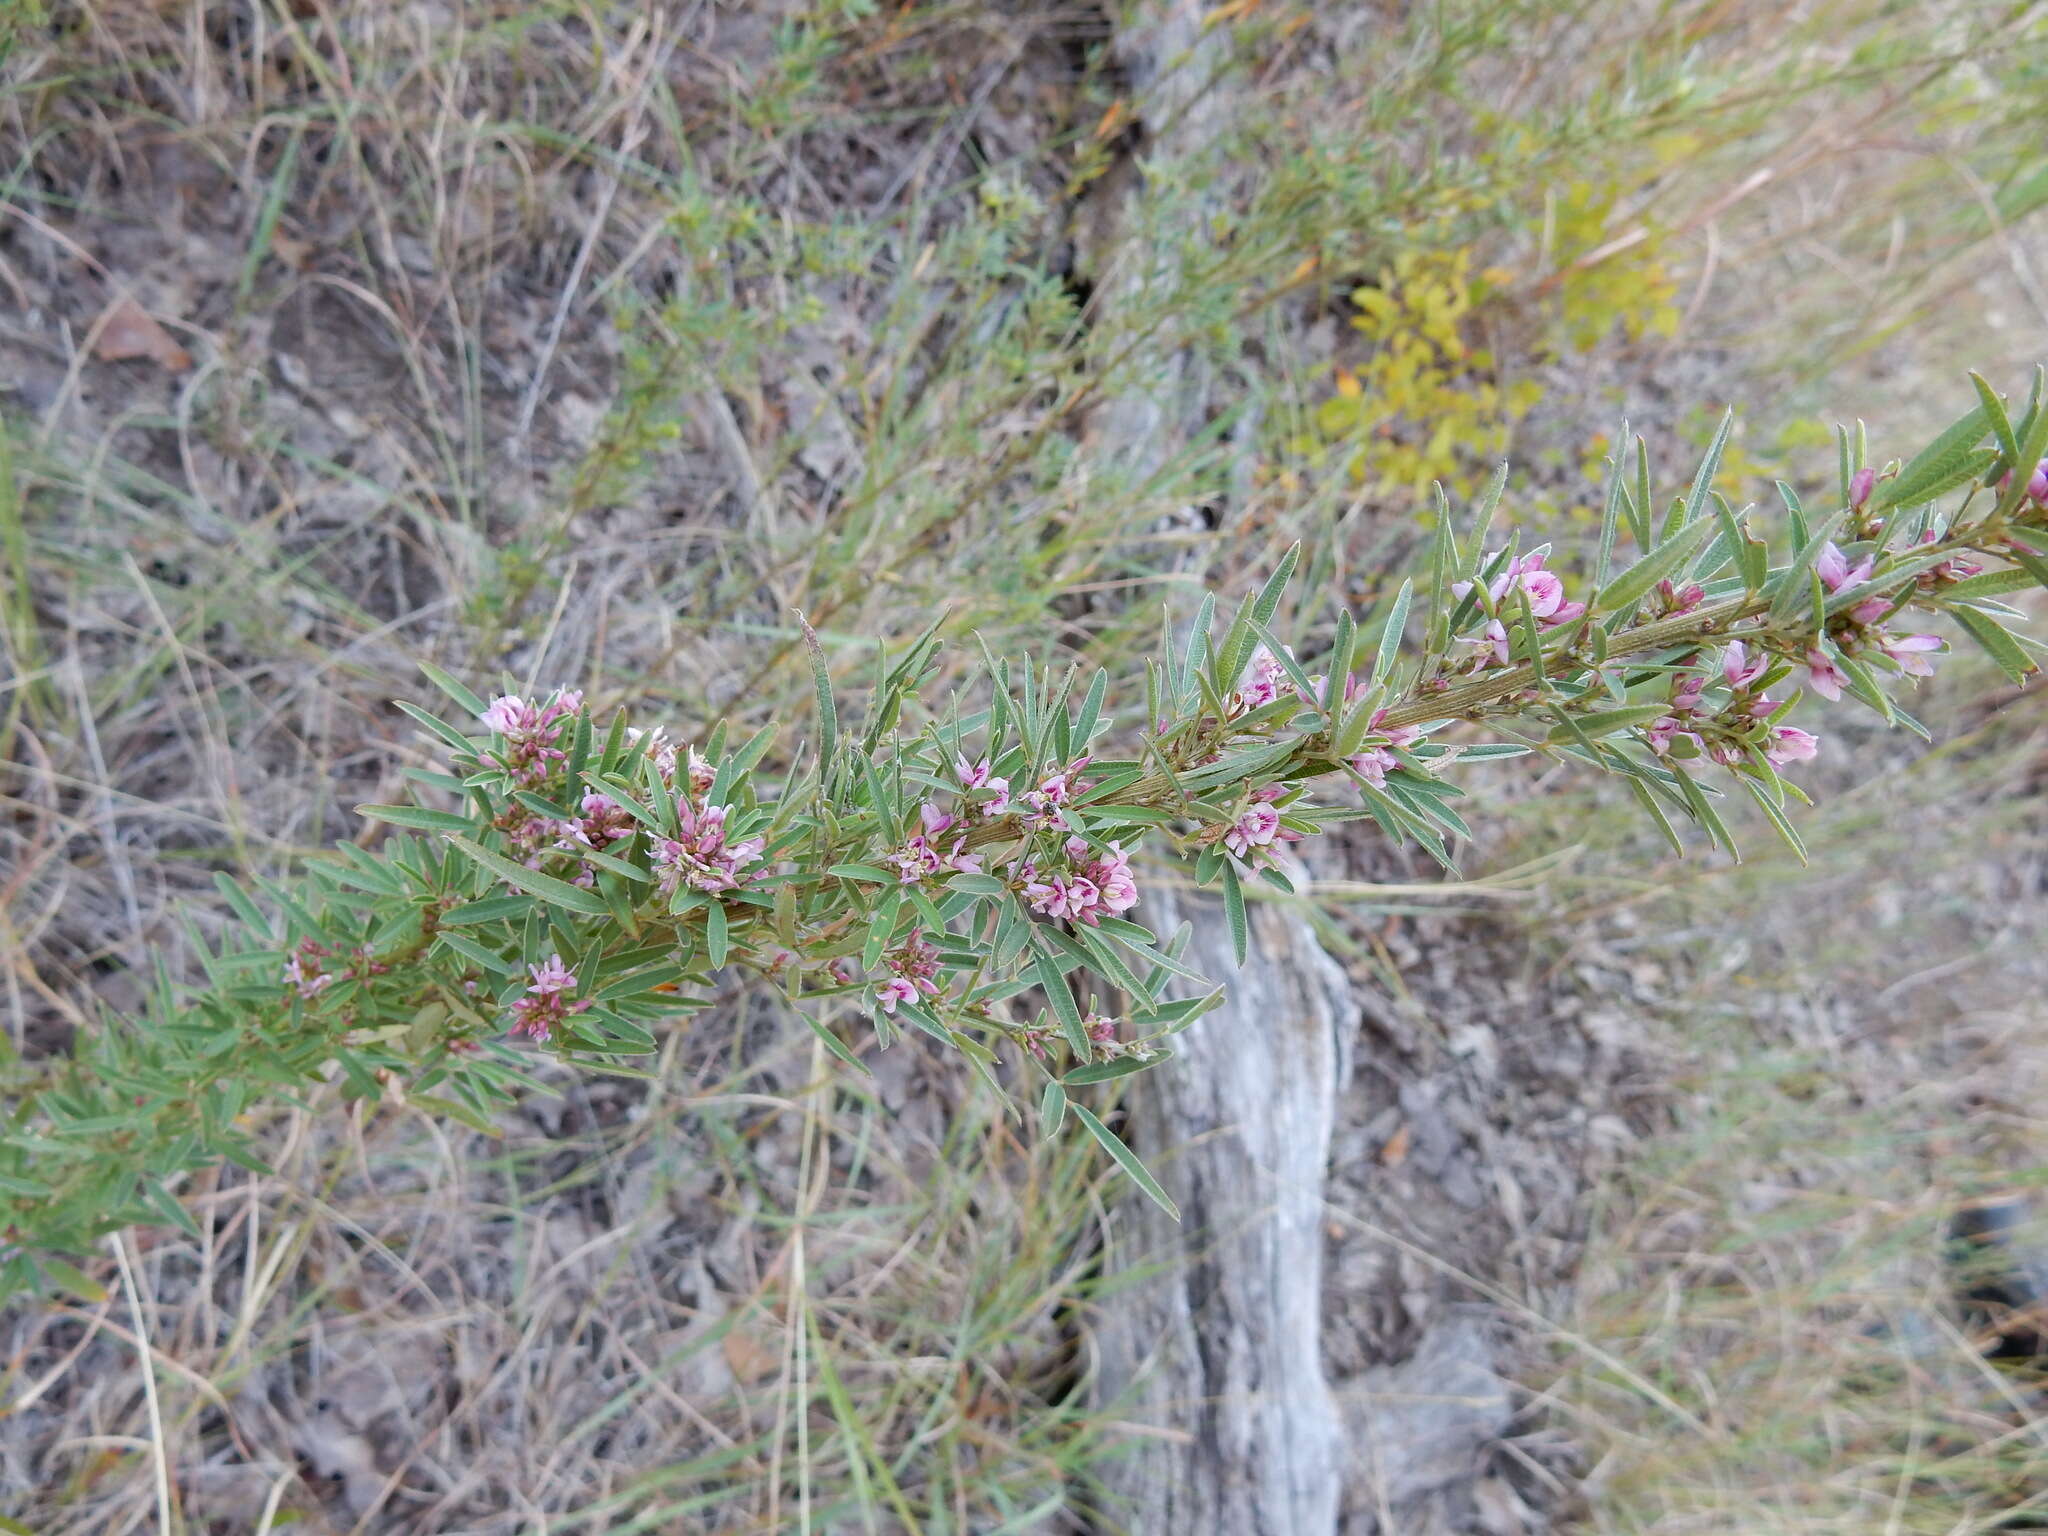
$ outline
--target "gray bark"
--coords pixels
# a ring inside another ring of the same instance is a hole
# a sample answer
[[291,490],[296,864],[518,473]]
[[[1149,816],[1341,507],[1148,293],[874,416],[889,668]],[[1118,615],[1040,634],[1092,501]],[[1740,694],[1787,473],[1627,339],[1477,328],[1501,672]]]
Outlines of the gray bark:
[[[1104,1260],[1110,1275],[1123,1275],[1097,1331],[1097,1402],[1139,1428],[1126,1455],[1104,1470],[1121,1518],[1136,1536],[1216,1532],[1247,1536],[1321,1536],[1336,1529],[1341,1488],[1341,1422],[1321,1365],[1322,1202],[1339,1070],[1339,1037],[1356,1021],[1345,978],[1298,914],[1255,905],[1250,962],[1238,971],[1220,905],[1152,883],[1140,913],[1163,935],[1192,922],[1191,966],[1229,982],[1229,1001],[1178,1038],[1172,1064],[1133,1080],[1126,1133],[1183,1212],[1178,1225],[1151,1203],[1133,1198],[1116,1212]],[[1204,28],[1197,0],[1161,0],[1138,8],[1116,43],[1149,133],[1148,159],[1155,164],[1209,154],[1230,108],[1222,88],[1229,28]],[[1136,378],[1098,411],[1086,443],[1094,466],[1132,485],[1153,475],[1205,422],[1212,382],[1197,353],[1164,340],[1153,356],[1133,361]],[[1159,217],[1140,187],[1117,199],[1105,243],[1104,303],[1133,308],[1166,300],[1183,284],[1182,241],[1147,239],[1147,220]]]
[[1227,926],[1215,903],[1153,888],[1141,913],[1164,935],[1185,918],[1194,924],[1189,963],[1228,982],[1228,1001],[1177,1038],[1178,1059],[1133,1081],[1126,1133],[1183,1212],[1179,1226],[1149,1202],[1127,1201],[1111,1230],[1105,1267],[1127,1277],[1098,1330],[1098,1400],[1126,1421],[1157,1428],[1106,1472],[1134,1536],[1202,1531],[1263,1536],[1314,1536],[1335,1530],[1343,1467],[1341,1424],[1322,1370],[1320,1338],[1324,1183],[1343,1033],[1355,1015],[1346,979],[1297,914],[1254,905],[1249,963],[1235,970]]

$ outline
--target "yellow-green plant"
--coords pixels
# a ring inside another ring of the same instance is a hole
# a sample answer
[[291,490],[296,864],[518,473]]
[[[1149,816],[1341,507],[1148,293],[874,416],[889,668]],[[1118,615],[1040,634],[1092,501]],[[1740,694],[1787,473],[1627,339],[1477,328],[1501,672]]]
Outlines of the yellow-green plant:
[[1618,331],[1630,341],[1675,332],[1679,316],[1673,301],[1676,287],[1656,234],[1645,231],[1621,243],[1610,234],[1619,189],[1580,179],[1547,196],[1540,217],[1524,217],[1538,232],[1528,270],[1552,274],[1535,282],[1507,264],[1474,271],[1475,245],[1420,245],[1397,253],[1372,282],[1353,289],[1351,326],[1367,344],[1363,356],[1336,368],[1333,392],[1315,413],[1316,436],[1303,448],[1341,451],[1348,471],[1369,494],[1423,496],[1433,482],[1464,491],[1487,465],[1508,451],[1515,427],[1543,397],[1543,385],[1533,377],[1508,378],[1486,335],[1509,326],[1538,328],[1518,351],[1535,362],[1589,351]]

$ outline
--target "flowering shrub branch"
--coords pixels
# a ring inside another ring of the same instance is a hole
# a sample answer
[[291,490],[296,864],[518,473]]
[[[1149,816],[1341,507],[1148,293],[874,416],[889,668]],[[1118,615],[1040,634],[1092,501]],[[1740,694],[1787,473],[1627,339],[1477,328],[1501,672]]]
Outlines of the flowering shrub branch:
[[[219,881],[254,943],[205,960],[209,985],[191,997],[164,990],[142,1025],[107,1024],[40,1091],[16,1104],[0,1142],[0,1284],[16,1290],[68,1272],[57,1257],[136,1220],[188,1224],[171,1182],[218,1157],[263,1167],[242,1115],[256,1100],[337,1078],[345,1098],[395,1097],[479,1126],[525,1083],[533,1049],[613,1067],[656,1049],[656,1029],[713,1001],[719,971],[740,967],[781,988],[836,1058],[863,1071],[861,1040],[886,1049],[912,1030],[963,1054],[999,1093],[1032,1082],[1048,1134],[1071,1113],[1153,1200],[1169,1203],[1149,1174],[1084,1102],[1088,1089],[1155,1065],[1221,994],[1181,962],[1186,934],[1158,935],[1141,921],[1145,879],[1134,859],[1146,842],[1221,892],[1240,964],[1247,944],[1244,881],[1293,888],[1278,851],[1337,823],[1365,818],[1450,865],[1453,840],[1469,838],[1452,775],[1459,765],[1538,750],[1621,776],[1676,844],[1672,812],[1735,851],[1718,803],[1738,784],[1796,850],[1788,769],[1818,754],[1820,738],[1786,720],[1807,693],[1855,700],[1916,731],[1887,685],[1930,674],[1944,642],[1914,627],[1918,613],[1946,613],[2018,682],[2035,669],[2001,596],[2048,581],[2048,413],[2040,372],[2018,421],[1980,380],[1978,406],[1915,458],[1877,470],[1845,434],[1837,509],[1812,516],[1785,490],[1783,559],[1773,564],[1757,517],[1713,492],[1727,422],[1683,495],[1658,513],[1643,445],[1614,467],[1598,554],[1576,596],[1547,548],[1488,547],[1505,477],[1496,475],[1461,537],[1441,496],[1427,586],[1403,585],[1369,637],[1340,613],[1310,666],[1274,633],[1296,553],[1225,626],[1208,598],[1183,639],[1148,664],[1142,725],[1113,729],[1105,673],[1057,672],[988,655],[977,708],[920,709],[940,644],[929,631],[893,659],[855,736],[846,730],[815,637],[816,740],[779,778],[763,770],[775,728],[735,743],[720,726],[698,748],[592,710],[576,691],[486,700],[430,667],[464,724],[401,703],[446,751],[445,768],[407,770],[440,803],[362,807],[397,829],[374,854],[345,844],[292,888]],[[1642,553],[1614,571],[1624,533]]]

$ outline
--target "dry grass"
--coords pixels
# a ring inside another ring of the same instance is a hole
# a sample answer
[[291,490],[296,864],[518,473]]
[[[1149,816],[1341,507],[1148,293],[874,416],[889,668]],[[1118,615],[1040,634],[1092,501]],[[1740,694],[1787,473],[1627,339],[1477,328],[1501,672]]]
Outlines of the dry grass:
[[[1319,581],[1370,601],[1411,530],[1406,509],[1358,506],[1341,480],[1246,474],[1321,395],[1342,287],[1446,182],[1530,175],[1622,137],[1575,114],[1671,76],[1689,45],[1723,70],[1823,46],[1856,5],[1678,36],[1632,18],[1599,71],[1572,72],[1595,16],[1545,20],[1516,100],[1551,159],[1437,174],[1421,140],[1399,176],[1376,147],[1442,115],[1446,147],[1474,140],[1426,26],[1382,50],[1354,12],[1254,17],[1244,47],[1259,106],[1225,148],[1238,237],[1175,228],[1171,187],[1132,228],[1191,242],[1206,302],[1094,303],[1132,247],[1094,248],[1088,186],[1123,187],[1109,20],[1078,4],[776,14],[757,8],[91,4],[17,35],[4,63],[0,345],[13,368],[0,490],[0,891],[9,1095],[34,1082],[38,1060],[185,964],[179,920],[225,929],[211,871],[268,872],[360,828],[347,807],[389,798],[415,751],[384,701],[414,694],[414,657],[661,706],[686,736],[716,718],[795,718],[803,682],[790,610],[805,610],[846,672],[950,602],[953,627],[1120,656],[1179,585],[1251,571],[1301,532],[1319,533]],[[1110,1524],[1091,1473],[1121,1434],[1083,1407],[1099,1168],[1071,1141],[1044,1146],[930,1063],[885,1059],[873,1084],[833,1073],[766,1003],[743,999],[670,1041],[654,1080],[568,1081],[487,1136],[395,1102],[353,1117],[322,1097],[271,1114],[275,1177],[227,1172],[186,1192],[201,1235],[136,1234],[92,1271],[103,1292],[3,1318],[0,1509],[46,1533],[154,1529],[512,1530],[1055,1529]],[[1812,137],[1826,94],[1733,110],[1640,200],[1644,214],[1691,231],[1691,330],[1665,360],[1603,360],[1558,411],[1579,432],[1609,381],[1728,376],[1698,356],[1816,311],[1857,339],[2027,299],[2010,210],[1977,239],[1902,245],[1843,212],[1953,190],[1897,179],[1901,103]],[[1926,1232],[1965,1162],[1916,1183],[1899,1160],[1847,1157],[1813,1188],[1861,1213],[1755,1250],[1784,1273],[1727,1281],[1697,1258],[1749,1218],[1726,1176],[1794,1155],[1750,1141],[1784,1106],[1733,1096],[1742,1044],[1700,1051],[1693,1131],[1715,1148],[1630,1192],[1581,1328],[1678,1393],[1713,1360],[1726,1394],[1784,1387],[1784,1413],[1833,1400],[1869,1341],[1790,1381],[1752,1341],[1862,1339],[1834,1280]],[[1143,483],[1111,484],[1078,471],[1095,401],[1137,389],[1167,342],[1194,345],[1257,405]],[[1555,1396],[1614,1435],[1613,1521],[1706,1521],[1752,1494],[1718,1441],[1675,1441],[1591,1380]],[[2019,337],[1957,354],[1936,326],[1872,354],[1906,381],[2011,362]],[[125,294],[155,316],[190,368],[98,357]],[[1988,1026],[1927,1066],[2004,1073],[2025,1057]],[[2003,1469],[2037,1445],[1995,1415],[1974,1421],[1974,1461]],[[1861,1112],[1841,1085],[1796,1103],[1821,1144]],[[1827,404],[1893,397],[1882,368],[1832,374]],[[1582,842],[1608,808],[1559,802],[1540,837]],[[1919,1136],[1957,1101],[1940,1098],[1871,1131]],[[1839,1465],[1861,1487],[1898,1466],[1861,1449]],[[1872,1036],[1866,1097],[1901,1080]],[[1956,113],[1939,165],[1987,133]],[[1990,251],[2010,285],[1964,304]],[[1777,167],[1768,196],[1742,189],[1750,153]],[[1804,955],[1768,978],[1782,992],[1818,974]],[[1782,308],[1734,302],[1769,271]],[[1998,886],[1956,895],[1964,913],[2010,899]],[[1362,82],[1333,112],[1330,76]],[[1676,1295],[1661,1335],[1643,1308]],[[1838,1024],[1794,1043],[1832,1051]]]

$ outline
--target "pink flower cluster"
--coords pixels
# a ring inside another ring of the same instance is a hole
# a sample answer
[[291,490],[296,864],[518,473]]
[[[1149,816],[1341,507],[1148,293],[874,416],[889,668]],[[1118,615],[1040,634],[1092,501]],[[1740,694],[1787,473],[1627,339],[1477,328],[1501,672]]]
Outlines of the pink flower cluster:
[[1361,744],[1361,751],[1349,759],[1350,766],[1364,779],[1376,787],[1384,786],[1387,774],[1401,766],[1395,751],[1409,749],[1421,739],[1423,732],[1415,726],[1383,727],[1381,723],[1389,711],[1383,708],[1375,712],[1367,735]]
[[[1545,551],[1510,559],[1487,584],[1488,609],[1495,614],[1471,642],[1480,647],[1480,668],[1506,664],[1512,656],[1506,621],[1515,619],[1520,606],[1503,607],[1510,595],[1518,590],[1527,595],[1531,611],[1541,628],[1548,629],[1571,623],[1586,614],[1585,603],[1567,600],[1562,578],[1544,568]],[[1461,598],[1473,590],[1474,582],[1460,581],[1452,585],[1453,596]],[[1490,554],[1482,562],[1482,570],[1498,557]]]
[[653,858],[657,880],[664,894],[672,896],[680,886],[714,894],[735,889],[757,876],[746,871],[760,862],[766,839],[758,836],[728,844],[726,833],[728,806],[708,806],[700,810],[694,809],[687,794],[678,797],[679,838],[661,838]]
[[1782,706],[1757,687],[1772,665],[1770,655],[1761,651],[1752,656],[1743,640],[1731,640],[1721,657],[1721,680],[1731,692],[1724,706],[1709,715],[1702,708],[1708,680],[1699,672],[1683,672],[1674,677],[1669,713],[1653,722],[1644,733],[1654,753],[1669,755],[1675,742],[1682,740],[1724,766],[1738,765],[1746,759],[1745,742],[1761,746],[1767,760],[1775,766],[1811,759],[1817,755],[1818,738],[1793,726],[1772,726],[1758,739],[1756,723],[1776,713]]
[[883,1012],[893,1016],[900,1003],[916,1001],[922,996],[936,996],[941,989],[937,979],[939,959],[935,949],[914,929],[902,945],[885,955],[885,962],[893,974],[879,985],[876,992],[876,1002]]
[[1081,770],[1093,759],[1089,756],[1083,756],[1043,776],[1036,788],[1026,791],[1022,798],[1029,809],[1026,819],[1030,825],[1041,830],[1065,824],[1064,808],[1089,785],[1080,778]]
[[506,748],[498,760],[517,781],[529,787],[545,780],[568,754],[557,745],[566,721],[583,707],[582,691],[557,689],[545,704],[532,703],[512,695],[497,696],[478,718],[505,740]]
[[310,1000],[318,995],[336,979],[324,971],[321,961],[332,953],[316,940],[308,938],[301,941],[283,968],[282,980],[296,990],[300,998]]
[[[909,839],[904,847],[886,856],[886,861],[896,868],[901,883],[910,884],[947,872],[980,872],[982,865],[981,857],[966,851],[966,830],[961,816],[940,811],[929,801],[919,807],[920,832]],[[958,827],[949,849],[943,846],[947,834]]]
[[592,1003],[587,999],[571,1003],[566,996],[578,987],[577,975],[566,966],[557,952],[542,964],[529,966],[531,981],[524,994],[511,1004],[512,1032],[524,1032],[540,1043],[549,1040],[555,1030],[567,1017],[587,1010]]
[[[1897,605],[1882,597],[1871,597],[1849,609],[1847,625],[1832,638],[1836,648],[1847,655],[1872,647],[1892,661],[1902,675],[1925,677],[1933,675],[1932,656],[1945,648],[1940,638],[1929,634],[1891,635],[1880,625],[1897,611]],[[1871,579],[1876,557],[1869,553],[1853,564],[1833,542],[1827,543],[1816,561],[1815,570],[1829,594],[1856,587]],[[1805,655],[1809,685],[1824,698],[1838,701],[1847,683],[1846,673],[1829,649],[1817,642]]]
[[1069,837],[1064,845],[1071,867],[1065,871],[1040,874],[1032,863],[1023,866],[1024,894],[1033,911],[1046,916],[1096,926],[1103,915],[1119,916],[1137,903],[1139,895],[1128,857],[1118,841],[1109,843],[1106,850],[1097,850],[1080,837]]
[[668,740],[664,727],[657,726],[647,730],[627,728],[627,740],[653,759],[657,772],[665,785],[675,788],[679,763],[684,769],[687,790],[699,799],[710,790],[716,779],[716,769],[692,747],[681,749]]
[[586,848],[602,852],[613,844],[630,838],[637,829],[637,822],[609,796],[593,791],[585,793],[579,804],[580,817],[556,824],[560,835],[556,847],[568,850]]
[[[1083,1032],[1095,1048],[1093,1054],[1099,1059],[1112,1059],[1125,1055],[1147,1055],[1147,1051],[1122,1046],[1117,1037],[1117,1021],[1090,1011],[1083,1019]],[[1038,1024],[1025,1027],[1016,1032],[1016,1036],[1027,1051],[1041,1062],[1050,1062],[1052,1047],[1064,1038],[1061,1031],[1052,1024]]]

